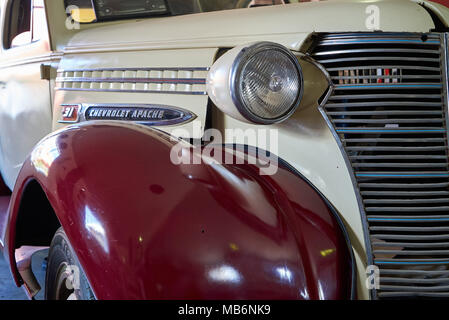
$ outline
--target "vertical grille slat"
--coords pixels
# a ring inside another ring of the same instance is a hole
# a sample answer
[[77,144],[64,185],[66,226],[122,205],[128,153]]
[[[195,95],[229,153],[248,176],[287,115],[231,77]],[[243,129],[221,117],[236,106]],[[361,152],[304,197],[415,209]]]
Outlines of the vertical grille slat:
[[445,35],[436,33],[424,34],[402,33],[343,33],[339,34],[321,34],[310,55],[328,71],[334,89],[320,109],[339,142],[352,174],[365,227],[369,262],[380,268],[380,287],[372,291],[373,298],[444,298],[449,296],[449,174],[447,112],[447,99]]

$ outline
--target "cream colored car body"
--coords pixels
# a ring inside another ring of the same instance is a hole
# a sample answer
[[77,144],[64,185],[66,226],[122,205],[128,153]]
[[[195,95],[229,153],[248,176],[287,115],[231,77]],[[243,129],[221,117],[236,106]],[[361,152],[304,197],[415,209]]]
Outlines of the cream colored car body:
[[[6,50],[0,49],[0,170],[7,185],[12,189],[22,163],[37,142],[47,134],[66,125],[61,123],[61,104],[125,103],[130,104],[145,103],[169,105],[184,108],[196,114],[202,130],[205,126],[208,96],[187,94],[192,91],[205,92],[205,85],[156,87],[152,88],[137,84],[91,83],[71,83],[66,77],[109,77],[117,75],[103,69],[119,68],[130,70],[117,76],[138,77],[153,76],[144,68],[207,68],[212,65],[220,48],[229,48],[256,41],[273,41],[281,44],[300,54],[312,32],[338,32],[367,31],[367,6],[375,4],[380,8],[380,30],[396,32],[429,32],[434,26],[431,17],[421,5],[408,0],[360,1],[326,1],[216,12],[174,17],[167,17],[81,25],[79,29],[67,30],[63,1],[45,0],[50,37],[31,44]],[[361,218],[355,192],[344,159],[330,130],[318,110],[317,97],[327,89],[326,81],[311,64],[303,65],[305,74],[316,75],[305,78],[304,100],[295,114],[285,122],[270,127],[279,129],[279,142],[278,155],[292,165],[317,187],[339,211],[348,229],[357,262],[359,299],[369,298],[365,284],[366,252]],[[214,108],[212,124],[225,134],[225,129],[236,128],[247,129],[260,127],[236,120]],[[443,21],[449,21],[449,10],[439,5],[427,3]],[[40,68],[42,64],[52,66],[50,81],[41,79]],[[172,134],[174,129],[186,129],[193,134],[193,124],[159,128]],[[207,70],[182,74],[182,77],[206,78]],[[3,23],[6,17],[6,1],[2,1],[1,13]],[[168,72],[155,76],[176,77],[181,75]],[[151,89],[152,93],[144,92]],[[225,137],[231,143],[230,137]]]

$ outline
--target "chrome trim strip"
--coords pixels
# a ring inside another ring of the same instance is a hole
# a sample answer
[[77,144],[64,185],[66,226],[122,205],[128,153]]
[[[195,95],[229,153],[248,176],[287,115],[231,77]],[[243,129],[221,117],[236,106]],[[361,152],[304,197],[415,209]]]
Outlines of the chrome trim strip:
[[434,62],[438,62],[441,60],[438,58],[434,58],[412,57],[397,57],[393,56],[383,57],[370,56],[367,56],[363,57],[354,57],[346,58],[328,59],[318,60],[318,62],[323,63],[330,63],[347,62],[374,61],[382,61],[387,59],[390,61],[419,61]]
[[85,77],[58,77],[55,82],[93,82],[97,83],[101,82],[120,83],[152,83],[183,84],[193,84],[206,85],[206,79],[202,78],[105,78],[97,77],[99,78]]
[[425,98],[430,99],[437,99],[441,97],[441,95],[436,94],[430,95],[432,94],[363,94],[357,95],[351,94],[353,95],[340,95],[337,97],[331,97],[330,100],[343,100],[341,99],[354,100],[374,99],[381,98],[381,99],[394,98],[392,99],[398,98],[421,99]]
[[[377,33],[369,32],[352,32],[336,33],[326,34],[326,38],[330,39],[333,38],[345,39],[346,38],[357,38],[355,39],[364,38],[373,38],[374,34],[377,38],[386,37],[392,37],[390,36],[396,37],[398,33],[400,33],[402,39],[415,39],[417,35],[421,36],[423,34],[420,32],[400,32],[395,31],[393,32],[375,32]],[[432,34],[426,34],[428,39],[439,39],[439,35],[434,33]]]
[[[385,76],[385,75],[380,76],[368,75],[366,76],[357,76],[357,79],[369,79],[373,80],[378,79],[401,79],[399,80],[406,79],[439,79],[441,78],[435,75],[398,75],[400,76],[389,75]],[[351,80],[355,77],[351,76],[335,76],[331,79],[338,80]]]
[[[361,107],[366,106],[370,107],[375,106],[407,106],[430,107],[441,107],[443,104],[436,102],[414,102],[392,101],[385,102],[357,102],[339,103],[341,102],[335,103],[328,103],[327,106],[329,108],[342,108]],[[377,114],[381,112],[396,112],[397,114],[404,113],[400,111],[362,111],[365,113],[373,114],[373,112]],[[433,114],[437,114],[436,111],[427,111],[425,110],[421,112],[430,112]],[[340,112],[349,114],[353,111],[342,111]],[[343,100],[341,97],[339,100]],[[402,98],[401,96],[397,98]]]
[[129,67],[123,68],[114,67],[112,68],[98,68],[76,69],[58,69],[57,71],[58,73],[65,72],[92,72],[113,71],[209,71],[211,67],[156,67],[152,67],[142,68],[138,67],[130,68]]
[[350,85],[352,84],[346,85],[336,85],[335,88],[341,90],[349,90],[370,89],[382,89],[386,88],[397,89],[403,89],[418,88],[416,89],[425,88],[435,88],[440,89],[442,86],[442,84],[417,84],[409,83],[407,84],[396,84],[392,85],[382,84],[366,84],[356,85],[358,84]]
[[206,91],[168,91],[146,90],[132,90],[110,89],[98,89],[76,88],[66,88],[56,87],[55,90],[60,91],[81,91],[102,92],[110,92],[131,93],[139,93],[160,94],[173,94],[194,95],[207,95]]
[[[383,68],[386,66],[378,65],[370,65],[368,66],[352,66],[337,68],[339,67],[328,68],[328,71],[351,70],[357,70],[372,69],[376,69]],[[410,66],[392,65],[388,65],[389,69],[398,69],[415,70],[436,71],[440,71],[440,69],[435,67],[419,66]]]
[[438,50],[418,49],[339,49],[341,50],[326,51],[322,51],[315,53],[315,56],[323,56],[339,54],[352,53],[350,54],[357,53],[383,53],[387,52],[400,53],[426,53],[438,55],[439,51]]
[[378,39],[374,39],[352,40],[351,39],[345,40],[326,40],[319,44],[322,45],[329,45],[350,44],[354,44],[377,43],[382,43],[386,44],[397,43],[411,43],[424,45],[428,44],[432,45],[436,44],[440,44],[440,40],[432,40],[422,41],[410,39],[396,39],[376,38]]

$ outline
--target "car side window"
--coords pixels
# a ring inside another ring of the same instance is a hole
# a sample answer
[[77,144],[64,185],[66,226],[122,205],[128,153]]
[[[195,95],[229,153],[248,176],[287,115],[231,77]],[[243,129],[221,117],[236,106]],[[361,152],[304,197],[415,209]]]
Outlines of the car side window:
[[10,6],[9,27],[6,31],[7,32],[4,45],[5,49],[22,46],[38,40],[42,39],[47,32],[47,28],[44,4],[44,0],[13,0]]
[[7,33],[5,47],[7,49],[14,47],[23,45],[31,42],[31,4],[32,0],[13,0],[10,5],[9,26]]

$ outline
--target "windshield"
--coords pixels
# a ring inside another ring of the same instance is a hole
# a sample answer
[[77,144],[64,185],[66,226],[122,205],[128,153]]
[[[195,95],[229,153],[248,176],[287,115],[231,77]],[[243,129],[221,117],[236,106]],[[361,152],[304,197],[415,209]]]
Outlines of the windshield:
[[147,17],[168,16],[182,15],[198,13],[233,9],[275,5],[280,5],[298,2],[306,2],[311,0],[129,0],[125,1],[121,0],[65,0],[67,12],[76,21],[86,23],[99,21],[129,18]]

